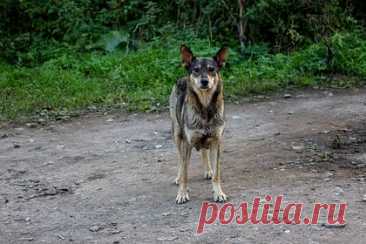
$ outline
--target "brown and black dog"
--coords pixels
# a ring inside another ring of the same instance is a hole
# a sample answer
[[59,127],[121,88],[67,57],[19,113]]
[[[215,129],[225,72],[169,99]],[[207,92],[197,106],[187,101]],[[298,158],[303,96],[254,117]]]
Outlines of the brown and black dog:
[[[187,76],[178,80],[171,93],[170,98],[170,114],[172,121],[172,127],[173,137],[177,147],[179,156],[179,166],[178,175],[175,182],[179,184],[179,188],[176,199],[176,203],[180,204],[188,201],[189,197],[187,187],[188,180],[187,169],[190,162],[192,148],[196,148],[201,154],[202,159],[205,170],[203,175],[207,179],[212,179],[213,193],[213,200],[221,202],[227,200],[227,197],[221,188],[220,153],[222,149],[222,140],[225,123],[224,111],[223,83],[219,73],[225,62],[228,51],[228,48],[221,48],[213,58],[201,58],[195,57],[190,49],[186,46],[182,45],[180,50],[183,63],[188,72]],[[214,167],[213,171],[211,167],[211,161]]]

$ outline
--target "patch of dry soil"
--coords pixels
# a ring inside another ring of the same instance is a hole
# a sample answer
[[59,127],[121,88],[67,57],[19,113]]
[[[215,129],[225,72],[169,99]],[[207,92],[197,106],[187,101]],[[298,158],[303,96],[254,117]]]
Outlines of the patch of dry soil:
[[256,243],[310,243],[366,243],[366,202],[362,200],[365,193],[366,167],[366,89],[347,91],[313,91],[293,94],[292,98],[273,98],[266,101],[227,106],[227,122],[223,158],[223,187],[233,203],[237,204],[243,201],[251,202],[255,196],[284,195],[286,201],[304,202],[308,207],[315,202],[347,202],[349,206],[346,217],[347,223],[344,228],[330,228],[320,225],[217,225],[208,226],[204,234],[197,236],[195,230],[202,201],[212,199],[210,182],[203,179],[203,169],[196,152],[189,169],[190,202],[183,205],[175,205],[176,187],[173,183],[177,168],[176,150],[171,140],[169,114],[115,114],[103,116],[90,115],[74,121],[35,128],[18,127],[0,129],[0,243]]

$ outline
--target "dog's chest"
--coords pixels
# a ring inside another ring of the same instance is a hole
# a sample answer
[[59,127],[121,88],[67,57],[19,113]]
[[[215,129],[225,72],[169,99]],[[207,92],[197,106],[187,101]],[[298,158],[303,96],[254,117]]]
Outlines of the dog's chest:
[[202,111],[187,111],[187,116],[185,116],[186,120],[185,127],[185,133],[186,137],[190,143],[198,150],[202,148],[208,148],[210,144],[213,140],[218,140],[222,135],[224,127],[224,120],[223,116],[215,110],[211,110],[207,109]]

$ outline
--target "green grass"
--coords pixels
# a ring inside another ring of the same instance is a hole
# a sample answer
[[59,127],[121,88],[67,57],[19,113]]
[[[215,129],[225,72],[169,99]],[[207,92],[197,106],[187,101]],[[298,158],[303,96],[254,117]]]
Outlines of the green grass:
[[[19,67],[0,62],[0,120],[19,120],[28,119],[33,116],[63,114],[91,106],[104,107],[113,107],[131,110],[146,111],[160,110],[165,108],[170,90],[176,79],[186,73],[180,65],[179,46],[179,41],[155,41],[142,47],[137,51],[127,54],[123,52],[115,52],[111,54],[92,53],[88,54],[68,53],[55,57],[44,63],[35,67]],[[331,63],[326,64],[326,47],[321,44],[314,44],[302,50],[287,54],[269,54],[263,46],[254,46],[248,49],[244,58],[232,49],[230,52],[229,61],[223,72],[225,83],[225,95],[229,98],[236,98],[255,93],[264,93],[290,87],[302,87],[316,85],[339,85],[344,87],[356,85],[346,80],[339,81],[335,84],[324,77],[330,72],[334,72],[362,80],[366,78],[366,40],[356,34],[348,33],[334,35],[331,40],[334,57]],[[198,55],[213,55],[218,48],[210,45],[206,40],[195,40],[189,44]]]

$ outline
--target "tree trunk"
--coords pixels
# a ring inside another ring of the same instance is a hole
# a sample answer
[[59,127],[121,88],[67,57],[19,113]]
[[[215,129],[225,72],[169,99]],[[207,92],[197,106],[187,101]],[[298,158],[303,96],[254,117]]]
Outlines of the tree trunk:
[[245,34],[246,24],[244,21],[244,17],[243,17],[245,9],[245,6],[246,0],[238,0],[239,8],[239,19],[238,23],[239,35],[240,48],[242,52],[243,51],[245,47],[245,41],[246,39]]

